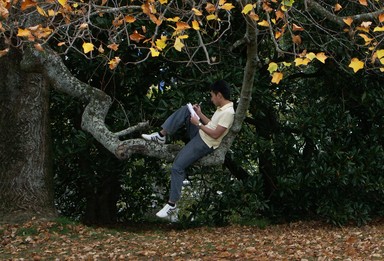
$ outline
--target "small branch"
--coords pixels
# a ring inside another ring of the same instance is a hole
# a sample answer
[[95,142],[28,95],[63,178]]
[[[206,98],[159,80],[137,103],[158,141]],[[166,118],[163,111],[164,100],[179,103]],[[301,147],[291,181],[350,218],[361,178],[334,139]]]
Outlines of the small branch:
[[149,123],[147,120],[146,122],[142,122],[137,124],[137,125],[129,127],[126,129],[115,133],[116,136],[121,137],[129,134],[149,127]]

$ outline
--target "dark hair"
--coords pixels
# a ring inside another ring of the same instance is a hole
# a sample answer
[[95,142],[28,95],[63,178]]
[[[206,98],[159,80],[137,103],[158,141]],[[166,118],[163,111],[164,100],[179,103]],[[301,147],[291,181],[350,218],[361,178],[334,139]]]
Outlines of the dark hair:
[[226,100],[230,100],[230,95],[231,97],[230,90],[230,84],[223,80],[219,80],[210,85],[210,90],[216,94],[220,92]]

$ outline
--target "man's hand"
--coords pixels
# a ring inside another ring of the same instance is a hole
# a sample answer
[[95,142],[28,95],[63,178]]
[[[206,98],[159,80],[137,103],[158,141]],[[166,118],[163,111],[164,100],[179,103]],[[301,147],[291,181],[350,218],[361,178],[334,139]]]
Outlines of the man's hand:
[[196,116],[192,116],[190,119],[190,122],[195,125],[197,126],[200,122],[198,118]]
[[194,104],[193,107],[194,111],[199,115],[201,114],[201,108],[200,104]]

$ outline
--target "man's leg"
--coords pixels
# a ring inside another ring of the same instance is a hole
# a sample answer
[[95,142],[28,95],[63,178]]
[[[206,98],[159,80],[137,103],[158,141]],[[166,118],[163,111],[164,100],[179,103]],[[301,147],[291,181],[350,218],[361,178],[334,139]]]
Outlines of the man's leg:
[[142,134],[142,137],[147,140],[155,141],[159,143],[165,143],[166,140],[165,135],[169,134],[173,134],[179,129],[184,126],[186,127],[189,138],[191,139],[197,134],[199,130],[197,126],[191,124],[190,119],[191,116],[187,106],[183,106],[169,116],[166,120],[162,125],[162,130],[151,134]]
[[201,138],[200,135],[196,135],[178,154],[175,159],[172,166],[171,175],[171,184],[169,200],[168,202],[160,211],[156,213],[157,216],[163,218],[173,218],[177,215],[176,202],[180,199],[183,182],[185,178],[185,169],[199,159],[208,154],[214,151],[214,149],[207,146]]
[[215,149],[209,148],[201,138],[200,135],[196,135],[178,154],[175,159],[172,166],[171,173],[171,184],[169,202],[176,203],[180,199],[183,182],[185,178],[185,171],[187,167],[188,167],[201,158],[210,153]]
[[173,134],[179,129],[184,126],[187,128],[187,132],[189,136],[190,140],[191,139],[198,133],[198,127],[192,124],[191,125],[190,119],[191,115],[187,106],[183,106],[177,110],[169,116],[166,120],[161,126],[166,133],[171,135]]

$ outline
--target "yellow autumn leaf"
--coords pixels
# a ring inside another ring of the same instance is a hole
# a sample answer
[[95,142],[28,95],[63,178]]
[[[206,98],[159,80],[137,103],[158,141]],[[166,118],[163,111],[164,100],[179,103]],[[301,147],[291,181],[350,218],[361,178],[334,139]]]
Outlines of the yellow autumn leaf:
[[59,2],[61,6],[65,7],[67,4],[67,0],[58,0],[58,2]]
[[185,39],[189,38],[189,35],[186,34],[178,36],[179,39]]
[[158,57],[160,53],[159,51],[154,48],[150,48],[151,56],[154,57]]
[[381,50],[377,50],[376,53],[377,57],[380,59],[384,57],[384,49],[379,49]]
[[31,31],[28,29],[26,29],[18,28],[18,32],[17,36],[22,37],[28,37],[32,36]]
[[359,31],[361,31],[367,33],[369,33],[370,30],[368,30],[370,29],[362,26],[359,26],[355,28]]
[[283,76],[283,73],[279,72],[274,72],[272,78],[271,82],[276,84],[280,84],[278,83],[282,80]]
[[279,39],[282,35],[282,33],[278,31],[277,30],[274,34],[275,39]]
[[167,18],[167,21],[173,22],[177,22],[181,19],[179,18],[181,17],[177,16],[172,18]]
[[39,14],[45,17],[47,17],[48,16],[44,9],[43,9],[37,5],[36,8]]
[[343,19],[344,23],[348,25],[348,26],[352,26],[351,25],[353,21],[354,20],[350,17],[346,18]]
[[384,58],[383,58],[379,60],[381,64],[383,64],[384,66]]
[[178,51],[181,52],[181,51],[184,46],[184,45],[180,39],[178,38],[180,37],[177,37],[174,44],[174,48]]
[[365,46],[366,45],[370,44],[373,39],[368,37],[367,35],[363,34],[357,34],[364,39],[365,42]]
[[167,46],[166,41],[167,41],[167,37],[165,36],[161,36],[161,39],[157,39],[155,43],[156,43],[156,45],[157,49],[162,50]]
[[94,50],[94,45],[92,43],[88,43],[84,42],[82,46],[83,48],[84,53],[86,54]]
[[113,70],[115,69],[120,62],[122,60],[118,57],[116,57],[114,58],[108,62],[109,66],[110,69]]
[[217,20],[217,16],[215,14],[211,14],[211,15],[206,16],[206,18],[208,21],[213,20]]
[[270,74],[275,73],[273,72],[277,71],[278,67],[278,64],[274,62],[270,62],[272,63],[269,63],[268,67],[267,71],[268,70]]
[[380,72],[384,72],[384,68],[380,68]]
[[168,2],[168,0],[160,0],[158,1],[162,4],[167,4]]
[[307,58],[297,58],[293,61],[295,62],[295,66],[305,65],[309,65],[307,64],[311,61]]
[[221,9],[223,9],[229,11],[235,7],[231,4],[233,3],[227,3],[223,5],[222,4]]
[[195,30],[200,30],[200,27],[198,21],[194,20],[192,22],[192,28]]
[[57,14],[57,12],[52,9],[49,9],[48,12],[48,16],[51,17],[58,15]]
[[192,8],[192,10],[196,16],[202,16],[203,15],[202,12],[195,8]]
[[316,58],[316,54],[312,52],[308,53],[304,56],[307,58],[311,61]]
[[241,13],[242,13],[246,15],[247,14],[252,10],[253,10],[253,5],[251,4],[247,4],[243,9]]
[[384,30],[384,26],[379,27],[378,25],[377,27],[375,27],[373,31],[376,32],[383,32]]
[[257,24],[264,27],[269,27],[269,23],[265,20],[262,21]]
[[325,63],[325,61],[328,57],[326,56],[324,52],[319,52],[321,53],[317,53],[316,56],[317,60],[318,60],[323,63]]
[[351,63],[350,61],[349,67],[352,68],[355,73],[361,69],[365,68],[364,67],[364,63],[357,58],[352,58]]

